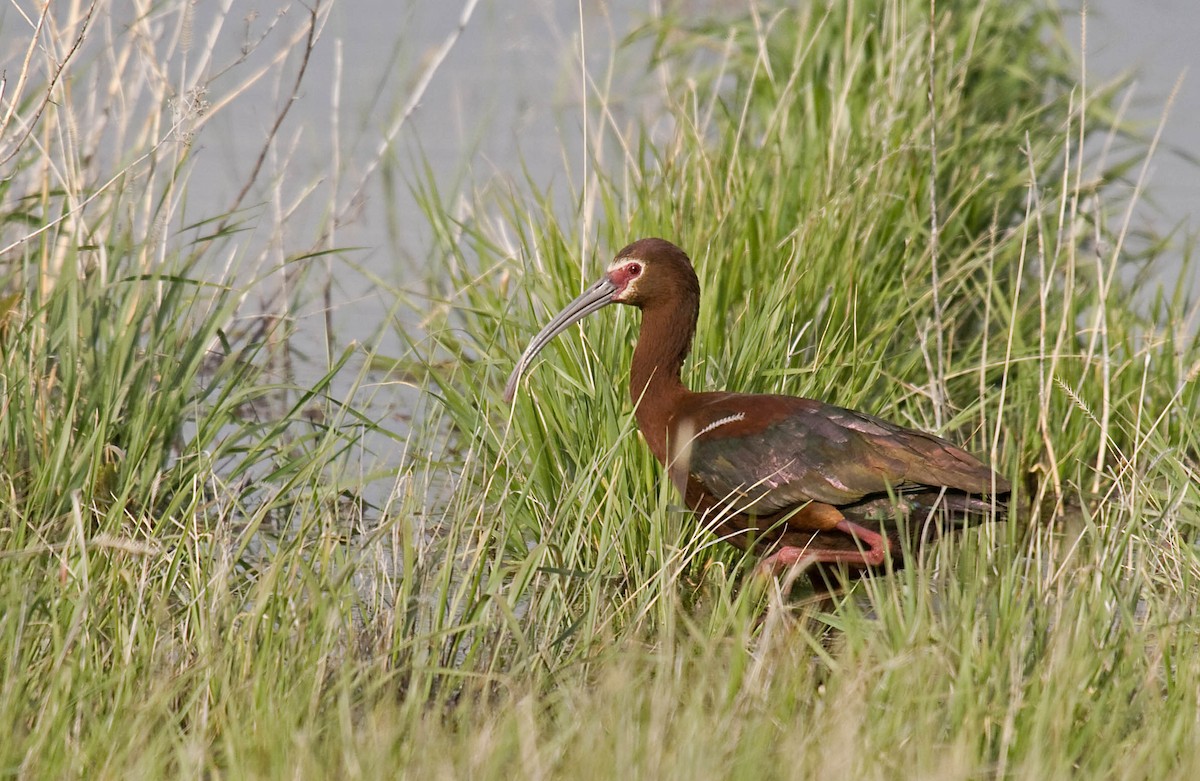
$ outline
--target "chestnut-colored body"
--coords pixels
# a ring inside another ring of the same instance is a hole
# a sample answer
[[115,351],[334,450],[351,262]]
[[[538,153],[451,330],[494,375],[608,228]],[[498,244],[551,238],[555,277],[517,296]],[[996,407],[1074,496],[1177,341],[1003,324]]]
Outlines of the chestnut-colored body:
[[763,566],[778,570],[800,562],[843,563],[857,568],[881,565],[895,551],[896,541],[879,535],[880,524],[901,515],[939,511],[952,519],[995,512],[995,504],[979,497],[1007,495],[1009,484],[979,460],[941,438],[817,401],[790,396],[688,391],[679,374],[692,343],[699,309],[699,284],[689,259],[681,249],[661,239],[642,239],[621,250],[603,278],[567,307],[531,342],[509,381],[506,395],[510,400],[523,369],[540,349],[568,325],[610,303],[625,303],[642,309],[642,326],[632,361],[630,390],[639,427],[653,455],[663,464],[686,503],[714,532],[738,547],[754,546],[770,553]]

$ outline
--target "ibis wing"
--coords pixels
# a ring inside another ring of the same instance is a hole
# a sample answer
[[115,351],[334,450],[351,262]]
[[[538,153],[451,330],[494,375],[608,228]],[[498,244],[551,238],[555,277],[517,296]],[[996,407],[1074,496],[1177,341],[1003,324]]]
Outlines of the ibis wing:
[[688,460],[687,471],[713,495],[744,501],[748,510],[765,515],[812,500],[842,506],[888,490],[902,491],[919,487],[942,487],[973,494],[1007,491],[1007,484],[976,458],[939,437],[896,425],[869,415],[805,399],[789,397],[727,396],[693,415],[691,446],[681,451]]

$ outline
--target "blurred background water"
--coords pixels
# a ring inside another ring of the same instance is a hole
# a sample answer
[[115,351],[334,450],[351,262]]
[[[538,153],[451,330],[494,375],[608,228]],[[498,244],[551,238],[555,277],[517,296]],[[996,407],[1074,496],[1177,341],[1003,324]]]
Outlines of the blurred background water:
[[[360,217],[338,235],[338,245],[362,248],[351,255],[374,275],[401,283],[426,261],[431,230],[409,191],[426,164],[445,199],[485,186],[552,187],[564,198],[567,182],[579,182],[583,166],[581,51],[589,77],[603,84],[613,72],[612,109],[628,118],[652,120],[653,104],[631,94],[647,66],[644,53],[618,45],[663,8],[653,0],[586,0],[582,2],[393,2],[389,0],[357,0],[335,4],[290,126],[298,130],[298,170],[303,177],[306,153],[313,173],[328,162],[334,137],[332,102],[335,87],[340,88],[337,135],[345,172],[340,186],[347,187],[375,153],[384,132],[413,93],[418,78],[447,40],[457,35],[392,146],[396,176],[367,184]],[[1198,60],[1194,37],[1200,26],[1200,4],[1190,0],[1100,0],[1089,5],[1085,17],[1078,8],[1064,8],[1063,31],[1085,61],[1090,90],[1123,74],[1132,74],[1126,119],[1149,138],[1163,122],[1162,136],[1133,215],[1131,250],[1149,243],[1148,236],[1173,235],[1159,282],[1176,285],[1183,252],[1200,216],[1200,75],[1187,71]],[[206,130],[201,155],[213,164],[203,169],[199,204],[236,189],[276,112],[286,85],[261,84],[245,94],[235,108]],[[338,276],[342,305],[334,315],[339,338],[365,338],[390,306],[365,277]],[[282,11],[299,18],[304,7],[290,2],[242,3],[253,16],[243,37],[230,33],[224,42],[232,51]],[[1135,167],[1128,181],[1115,183],[1109,196],[1119,202],[1131,196],[1139,169]]]
[[[303,48],[294,44],[289,65],[241,90],[237,85],[247,72],[277,56],[283,43],[309,20],[309,5],[291,0],[224,0],[194,4],[186,32],[194,50],[214,40],[213,74],[225,64],[239,64],[211,80],[203,99],[214,103],[236,94],[228,106],[208,117],[195,137],[180,225],[221,213],[234,201],[284,106],[289,110],[266,162],[265,174],[242,202],[247,229],[240,246],[279,244],[278,254],[245,252],[269,267],[249,269],[250,278],[267,279],[300,249],[345,247],[330,264],[328,297],[291,313],[297,320],[300,352],[322,355],[329,324],[338,345],[382,336],[382,353],[399,355],[405,350],[396,328],[379,328],[389,320],[419,319],[419,313],[397,314],[391,294],[430,274],[431,226],[411,191],[435,183],[441,202],[468,204],[469,195],[483,188],[549,189],[565,202],[584,174],[584,103],[603,91],[614,123],[655,122],[654,89],[645,89],[651,41],[635,32],[665,9],[658,0],[528,0],[518,3],[495,0],[355,0],[323,3],[329,11],[295,101],[290,99]],[[1078,7],[1063,10],[1063,34],[1083,54],[1089,91],[1122,74],[1132,73],[1126,119],[1149,139],[1162,121],[1162,135],[1132,217],[1130,249],[1170,234],[1165,260],[1150,284],[1179,285],[1183,255],[1200,216],[1200,134],[1200,74],[1187,72],[1197,59],[1194,35],[1200,28],[1200,4],[1192,0],[1097,0],[1084,15]],[[0,8],[0,49],[6,69],[18,68],[36,13],[33,2]],[[102,4],[88,43],[102,46],[104,29],[119,35],[129,15],[154,13],[143,4]],[[668,9],[687,18],[745,7],[725,0],[669,4]],[[272,220],[258,218],[303,193],[311,193],[284,223],[285,238],[273,234]],[[1141,167],[1109,187],[1111,203],[1130,199]],[[189,63],[185,44],[162,69],[183,84]],[[322,245],[327,213],[344,209],[345,218]],[[78,3],[60,2],[51,11],[76,9]],[[324,361],[315,361],[312,371],[322,373]]]
[[[647,70],[647,46],[621,47],[622,42],[664,8],[659,0],[497,1],[354,0],[333,3],[300,90],[279,133],[274,160],[285,179],[279,193],[315,192],[288,222],[289,242],[298,247],[321,225],[322,208],[339,201],[352,204],[332,243],[350,249],[341,256],[366,273],[336,273],[333,321],[339,341],[368,338],[391,309],[375,279],[398,284],[423,274],[432,232],[410,189],[432,178],[445,202],[483,187],[552,188],[563,198],[583,174],[583,74],[608,89],[608,102],[618,119],[653,121],[654,102],[633,92]],[[1200,74],[1187,73],[1198,57],[1194,37],[1200,26],[1200,4],[1192,0],[1099,0],[1089,5],[1085,25],[1078,6],[1063,8],[1063,31],[1085,58],[1090,90],[1122,74],[1132,73],[1127,118],[1149,138],[1163,120],[1162,136],[1133,218],[1135,234],[1174,235],[1167,256],[1180,259],[1200,212]],[[218,214],[240,189],[290,91],[294,67],[252,85],[206,123],[196,138],[184,221]],[[225,0],[195,4],[189,34],[199,41],[215,35],[215,63],[266,61],[278,51],[278,42],[308,19],[308,5],[290,0]],[[29,24],[12,5],[0,10],[0,36],[6,67],[15,67],[30,33]],[[741,4],[713,1],[670,5],[672,12],[693,15]],[[219,99],[246,71],[242,67],[212,81],[209,100]],[[256,209],[269,209],[270,191],[258,187],[244,202],[252,228]],[[1117,200],[1132,194],[1137,169],[1112,189]],[[1167,263],[1159,281],[1173,285],[1180,265]],[[388,145],[384,137],[406,107],[411,110]],[[254,229],[245,240],[270,241]],[[122,3],[99,13],[122,14]],[[373,167],[385,145],[385,166]],[[123,19],[105,20],[119,30]],[[366,177],[360,197],[350,198]],[[30,3],[23,15],[37,18]]]

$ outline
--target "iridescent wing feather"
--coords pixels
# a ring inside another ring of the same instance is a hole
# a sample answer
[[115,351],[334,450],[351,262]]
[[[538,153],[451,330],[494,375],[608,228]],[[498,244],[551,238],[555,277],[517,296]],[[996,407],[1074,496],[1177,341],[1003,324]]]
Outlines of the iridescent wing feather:
[[676,417],[675,432],[684,446],[681,451],[688,472],[714,496],[736,500],[752,513],[765,515],[813,501],[836,505],[852,504],[874,494],[941,487],[975,495],[1007,492],[1009,485],[975,457],[939,437],[897,425],[866,414],[802,398],[719,393],[699,395],[696,403]]

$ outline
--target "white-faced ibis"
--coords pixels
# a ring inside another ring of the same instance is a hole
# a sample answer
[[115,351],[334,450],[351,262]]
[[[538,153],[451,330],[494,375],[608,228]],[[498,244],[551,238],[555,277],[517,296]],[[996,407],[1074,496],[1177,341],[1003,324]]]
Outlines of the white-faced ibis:
[[691,347],[699,310],[700,286],[690,260],[682,249],[663,239],[645,238],[621,249],[602,277],[556,315],[529,344],[508,381],[504,399],[511,402],[523,370],[546,344],[576,321],[610,304],[628,304],[642,310],[641,330],[632,359],[630,392],[638,425],[654,457],[664,465],[687,505],[714,525],[714,530],[739,547],[755,546],[770,551],[762,566],[777,571],[800,562],[842,563],[854,568],[878,567],[888,559],[892,546],[878,525],[901,514],[924,521],[916,512],[939,512],[949,518],[981,517],[997,510],[994,499],[1009,493],[1009,483],[973,456],[939,437],[818,401],[791,396],[689,391],[681,382],[680,369]]

